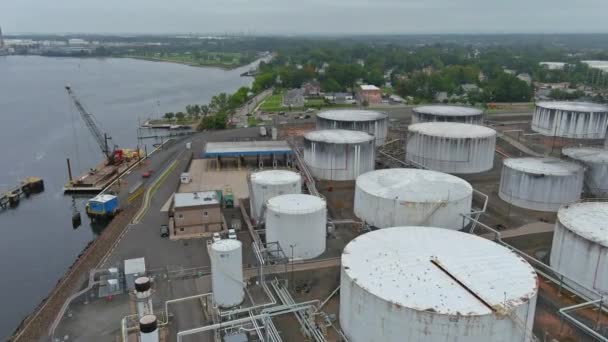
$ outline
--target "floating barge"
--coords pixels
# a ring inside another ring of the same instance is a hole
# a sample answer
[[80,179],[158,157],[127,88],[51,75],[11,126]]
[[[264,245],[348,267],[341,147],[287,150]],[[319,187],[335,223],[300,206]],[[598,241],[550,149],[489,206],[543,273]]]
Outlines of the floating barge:
[[4,209],[11,207],[15,207],[19,204],[21,197],[28,197],[32,194],[39,193],[44,191],[44,182],[41,178],[35,177],[28,177],[23,180],[17,185],[9,189],[7,192],[0,194],[0,208]]
[[132,159],[126,160],[118,165],[107,165],[105,160],[93,168],[72,179],[68,160],[68,170],[71,179],[68,183],[64,185],[64,193],[69,194],[75,194],[79,193],[84,194],[95,194],[100,192],[125,173],[129,169],[139,161],[138,157]]

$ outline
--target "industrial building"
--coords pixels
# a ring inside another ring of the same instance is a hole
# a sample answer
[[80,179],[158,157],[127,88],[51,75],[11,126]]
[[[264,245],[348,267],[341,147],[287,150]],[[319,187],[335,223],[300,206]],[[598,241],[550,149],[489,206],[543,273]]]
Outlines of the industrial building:
[[173,209],[173,223],[170,227],[170,237],[173,239],[201,237],[211,232],[221,231],[223,228],[223,218],[221,212],[221,200],[216,191],[204,191],[206,192],[178,193],[174,194]]
[[560,137],[578,139],[604,139],[606,136],[606,130],[608,126],[608,106],[598,104],[581,102],[564,102],[557,101],[553,102],[536,102],[531,125],[532,130],[546,136]]
[[435,171],[414,169],[385,169],[365,173],[357,178],[354,203],[354,214],[371,227],[383,228],[401,225],[431,226],[459,230],[465,227],[469,221],[462,216],[471,212],[473,189],[469,183],[455,176]]
[[406,144],[406,160],[429,169],[448,173],[467,174],[488,171],[493,167],[494,153],[496,142],[496,131],[487,127],[476,125],[452,122],[427,122],[414,124],[408,127],[408,136]]
[[572,160],[580,163],[585,166],[584,190],[595,196],[604,197],[608,197],[608,150],[600,148],[590,147],[574,147],[562,149],[562,154]]
[[292,260],[299,259],[309,259],[317,257],[325,251],[326,245],[326,233],[327,215],[326,202],[322,198],[305,194],[289,194],[270,198],[267,202],[266,217],[266,242],[278,242],[285,255]]
[[363,234],[349,243],[342,254],[340,300],[340,324],[348,340],[352,342],[398,342],[407,341],[428,342],[443,341],[494,342],[533,341],[532,329],[538,291],[538,281],[534,269],[524,260],[509,250],[488,240],[469,234],[431,227],[394,227]]
[[291,165],[293,152],[287,141],[237,141],[235,142],[210,142],[206,143],[203,151],[200,156],[205,159],[211,159],[215,160],[217,170],[221,169],[222,165],[234,166],[238,168],[244,167],[247,165],[262,168],[266,166],[287,166]]
[[578,164],[553,158],[508,158],[503,161],[499,190],[499,197],[503,200],[516,206],[532,210],[555,212],[564,204],[579,200],[582,192],[584,176],[584,168]]
[[252,218],[257,221],[264,217],[265,206],[268,200],[276,196],[288,194],[297,194],[301,193],[302,184],[300,175],[295,172],[287,170],[266,170],[251,174],[250,179],[250,194],[249,194],[251,213]]
[[366,110],[342,109],[344,110],[328,110],[320,112],[316,116],[316,126],[317,130],[334,129],[341,129],[367,132],[375,137],[376,146],[380,146],[385,144],[388,133],[389,123],[388,114],[376,111]]
[[357,101],[361,104],[366,103],[370,105],[378,104],[382,102],[382,94],[381,89],[374,85],[367,85],[363,84],[365,85],[360,85],[357,89]]
[[307,165],[314,177],[324,180],[345,181],[350,180],[354,180],[361,174],[373,170],[375,163],[375,140],[374,136],[364,132],[334,129],[336,130],[324,130],[308,132],[304,136],[304,159]]
[[425,106],[421,106],[413,108],[412,123],[433,122],[457,122],[481,125],[483,122],[483,116],[484,114],[482,110],[475,108],[462,106],[444,105],[429,105]]
[[550,265],[567,277],[569,286],[586,295],[591,299],[597,298],[599,294],[604,295],[608,294],[608,202],[582,202],[565,205],[559,209],[553,239],[550,260]]

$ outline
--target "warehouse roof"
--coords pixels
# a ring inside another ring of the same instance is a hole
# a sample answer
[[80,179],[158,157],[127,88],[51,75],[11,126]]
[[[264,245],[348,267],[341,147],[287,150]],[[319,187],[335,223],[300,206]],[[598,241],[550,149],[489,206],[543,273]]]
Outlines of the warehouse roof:
[[427,106],[422,106],[414,108],[413,111],[418,113],[434,115],[445,116],[471,116],[482,115],[483,111],[479,109],[470,107],[459,106],[443,105],[431,105]]
[[239,156],[254,155],[288,154],[294,153],[286,141],[241,141],[239,142],[210,142],[206,143],[202,156],[204,158],[209,158],[221,156],[235,157]]
[[387,118],[389,116],[386,114],[381,112],[369,110],[363,110],[343,109],[341,110],[331,110],[323,111],[317,114],[317,117],[329,120],[342,121],[371,121],[383,119]]
[[523,259],[508,249],[489,240],[470,234],[440,228],[424,227],[396,227],[377,230],[359,236],[347,245],[342,255],[342,266],[345,273],[360,287],[378,297],[396,305],[420,311],[461,316],[490,315],[496,311],[507,314],[535,296],[537,292],[537,277],[533,268]]

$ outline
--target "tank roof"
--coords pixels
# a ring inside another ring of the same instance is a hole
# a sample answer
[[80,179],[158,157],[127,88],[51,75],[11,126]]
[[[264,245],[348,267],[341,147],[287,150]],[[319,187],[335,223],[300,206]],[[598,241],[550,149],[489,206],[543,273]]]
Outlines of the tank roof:
[[346,246],[342,255],[342,266],[345,272],[354,282],[374,295],[391,303],[415,310],[441,314],[471,316],[492,314],[493,310],[488,305],[501,312],[505,309],[511,311],[537,294],[537,277],[533,268],[523,259],[506,248],[486,239],[470,234],[441,228],[425,227],[394,227],[373,231],[357,237]]
[[608,202],[582,202],[562,206],[558,212],[558,220],[565,228],[582,237],[608,248]]
[[356,143],[360,143],[375,140],[374,136],[364,132],[358,131],[345,130],[337,129],[333,129],[329,130],[321,130],[309,132],[304,135],[305,139],[313,141],[331,143],[341,144]]
[[444,105],[430,105],[426,106],[422,106],[416,107],[412,111],[419,113],[435,115],[446,116],[471,116],[482,115],[483,111],[479,109],[471,107],[458,106]]
[[563,154],[571,158],[585,162],[594,163],[608,163],[608,150],[600,148],[592,147],[575,147],[571,148],[567,148],[562,150],[562,154]]
[[371,171],[359,176],[356,181],[356,187],[374,196],[408,202],[437,202],[449,200],[458,200],[471,195],[473,190],[471,185],[461,178],[448,174],[436,171],[428,170],[397,168],[392,169],[387,169]]
[[305,194],[285,194],[287,195],[282,195],[271,198],[267,201],[267,209],[275,212],[291,214],[303,214],[315,212],[326,208],[326,202],[321,198],[316,196]]
[[484,126],[462,123],[454,122],[425,122],[423,123],[418,123],[410,125],[407,129],[411,132],[416,132],[427,135],[451,138],[479,138],[495,136],[496,132],[495,130]]
[[506,166],[513,169],[524,172],[538,174],[545,174],[557,176],[567,176],[582,171],[582,167],[578,164],[554,158],[543,158],[526,157],[522,158],[512,158],[504,159],[503,163]]
[[317,114],[317,118],[318,117],[330,120],[341,121],[373,121],[387,118],[389,116],[386,114],[381,112],[369,110],[343,109],[339,110],[329,110],[323,111]]
[[239,240],[233,239],[222,239],[215,242],[213,242],[211,246],[213,250],[220,252],[228,252],[241,248],[242,244]]
[[300,181],[301,177],[298,173],[292,171],[286,170],[267,170],[265,171],[256,172],[251,175],[251,180],[256,183],[269,185],[286,184],[295,182]]
[[543,101],[536,103],[536,107],[540,107],[550,109],[554,109],[567,111],[590,112],[608,112],[608,106],[600,104],[588,102],[580,102],[558,101]]

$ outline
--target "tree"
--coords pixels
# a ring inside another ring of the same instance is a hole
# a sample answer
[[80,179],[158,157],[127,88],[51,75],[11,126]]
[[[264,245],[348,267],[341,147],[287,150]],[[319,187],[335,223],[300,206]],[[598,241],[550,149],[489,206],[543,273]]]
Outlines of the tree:
[[210,109],[208,105],[201,105],[200,107],[200,111],[204,118],[206,116],[210,113]]
[[177,112],[175,115],[175,118],[179,121],[185,120],[184,119],[186,115],[184,114],[186,113],[181,112]]
[[173,112],[168,112],[164,114],[164,118],[168,120],[172,120],[174,117],[175,116]]

